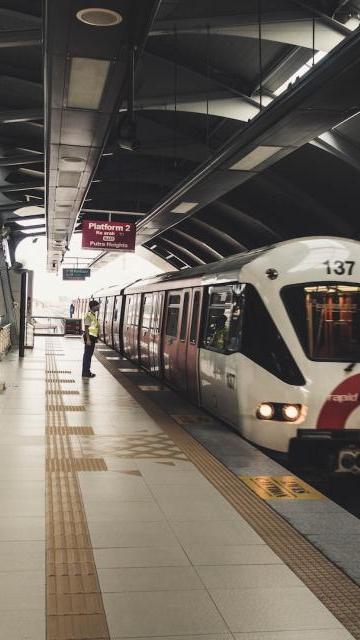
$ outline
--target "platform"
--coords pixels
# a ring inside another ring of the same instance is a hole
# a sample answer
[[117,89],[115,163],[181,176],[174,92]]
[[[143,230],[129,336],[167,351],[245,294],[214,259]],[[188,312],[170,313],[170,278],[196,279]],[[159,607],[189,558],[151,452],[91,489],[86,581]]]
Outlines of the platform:
[[[9,640],[103,640],[107,639],[180,640],[347,640],[360,637],[360,587],[328,559],[274,509],[273,504],[258,495],[232,470],[208,451],[179,415],[185,415],[181,398],[165,410],[150,396],[160,385],[132,381],[125,370],[135,368],[102,345],[98,345],[98,356],[104,364],[94,359],[95,380],[81,380],[82,340],[60,338],[37,340],[35,348],[20,364],[12,353],[0,365],[8,387],[0,397],[0,488],[1,502],[0,539],[0,639]],[[200,417],[193,428],[206,427]],[[202,414],[191,407],[191,416]]]

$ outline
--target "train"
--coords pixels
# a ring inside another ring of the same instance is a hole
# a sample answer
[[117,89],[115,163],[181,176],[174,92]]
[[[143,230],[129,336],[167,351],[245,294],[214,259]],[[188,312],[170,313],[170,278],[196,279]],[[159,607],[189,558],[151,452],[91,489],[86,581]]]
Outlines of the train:
[[[228,424],[247,440],[262,448],[290,458],[296,463],[323,464],[337,472],[360,473],[360,246],[356,240],[334,237],[307,237],[291,240],[236,255],[208,264],[137,281],[122,289],[115,286],[93,294],[100,302],[99,317],[102,341],[202,408]],[[88,301],[78,301],[78,312],[83,312]]]

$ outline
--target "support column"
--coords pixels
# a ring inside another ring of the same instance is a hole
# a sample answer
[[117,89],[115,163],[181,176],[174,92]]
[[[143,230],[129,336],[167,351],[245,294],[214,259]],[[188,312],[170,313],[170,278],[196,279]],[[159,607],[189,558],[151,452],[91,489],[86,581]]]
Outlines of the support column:
[[11,289],[7,263],[2,241],[0,244],[0,281],[2,289],[2,292],[5,304],[7,322],[11,324],[11,339],[12,345],[18,345],[18,333],[16,317]]

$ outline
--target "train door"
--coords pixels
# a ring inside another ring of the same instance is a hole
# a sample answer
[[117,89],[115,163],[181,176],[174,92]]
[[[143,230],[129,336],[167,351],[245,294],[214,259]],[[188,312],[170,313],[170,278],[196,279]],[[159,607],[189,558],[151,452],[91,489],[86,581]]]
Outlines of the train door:
[[123,296],[116,296],[114,306],[113,322],[112,329],[112,335],[113,345],[115,350],[119,351],[121,350],[120,335],[120,328],[121,314],[122,302]]
[[191,296],[191,289],[187,289],[183,291],[182,298],[181,318],[180,327],[179,338],[176,343],[177,352],[176,355],[176,386],[182,391],[187,391],[187,361],[189,313]]
[[149,346],[150,368],[152,373],[159,376],[161,372],[161,326],[162,312],[164,297],[164,292],[153,292],[153,302],[150,326],[150,341]]
[[201,323],[201,315],[203,291],[203,288],[196,288],[192,290],[190,325],[188,335],[186,358],[186,371],[187,393],[190,398],[193,402],[199,403],[199,335]]
[[167,297],[166,312],[163,340],[163,370],[165,380],[175,387],[177,384],[177,377],[178,372],[177,357],[178,344],[179,322],[181,303],[181,291],[173,291],[168,293]]
[[153,301],[153,293],[144,293],[142,302],[140,318],[139,329],[139,353],[141,365],[147,369],[150,369],[150,329]]
[[105,341],[108,346],[113,346],[112,339],[112,325],[114,305],[114,296],[110,297],[107,297],[106,300],[105,312],[104,329]]
[[132,353],[131,357],[134,361],[139,359],[139,325],[141,305],[141,294],[135,294],[134,299],[133,317],[132,334]]
[[210,287],[206,312],[206,319],[202,347],[200,353],[201,404],[210,411],[234,425],[239,425],[239,402],[238,393],[239,359],[238,355],[240,346],[244,301],[243,286],[238,283],[234,285],[222,285]]
[[98,318],[100,327],[100,330],[99,335],[100,339],[104,341],[104,323],[105,307],[105,303],[106,299],[101,297],[99,301],[100,303],[98,314]]
[[123,344],[124,352],[126,356],[131,357],[131,344],[132,346],[131,337],[131,332],[132,328],[131,324],[132,320],[132,310],[134,302],[134,295],[129,295],[125,297],[125,306],[123,326],[122,330],[123,334]]

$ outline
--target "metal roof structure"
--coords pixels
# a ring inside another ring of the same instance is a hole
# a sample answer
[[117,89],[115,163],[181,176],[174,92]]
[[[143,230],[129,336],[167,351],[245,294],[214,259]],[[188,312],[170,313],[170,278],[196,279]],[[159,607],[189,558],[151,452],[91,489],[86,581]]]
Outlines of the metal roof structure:
[[0,0],[0,214],[16,241],[28,234],[48,233],[48,269],[58,270],[73,232],[80,231],[83,218],[136,221],[138,242],[176,268],[201,265],[250,249],[303,235],[335,235],[360,238],[356,199],[360,167],[360,0],[173,0],[103,0],[83,2],[76,0]]

